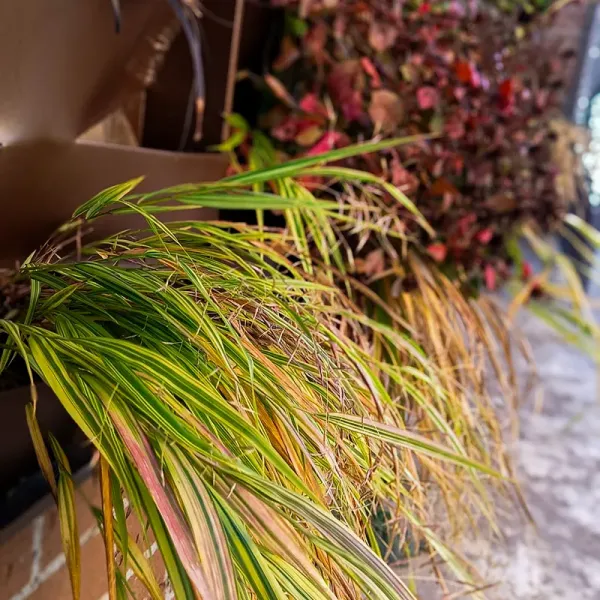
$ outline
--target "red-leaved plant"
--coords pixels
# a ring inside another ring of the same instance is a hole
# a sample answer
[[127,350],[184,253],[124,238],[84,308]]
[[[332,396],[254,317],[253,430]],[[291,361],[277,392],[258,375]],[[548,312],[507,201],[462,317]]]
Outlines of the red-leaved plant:
[[565,205],[555,183],[557,170],[551,158],[555,137],[551,123],[562,96],[562,76],[568,54],[547,51],[540,27],[523,24],[523,13],[506,14],[475,2],[415,2],[340,0],[272,0],[275,5],[286,7],[286,26],[279,53],[264,81],[270,89],[260,123],[281,150],[291,156],[315,154],[377,136],[425,134],[431,137],[381,154],[352,159],[349,163],[383,177],[409,196],[437,232],[435,240],[421,232],[407,211],[406,230],[420,238],[421,247],[448,275],[460,274],[476,286],[482,283],[492,290],[510,271],[510,263],[504,250],[504,237],[516,223],[531,218],[546,231],[562,217]]

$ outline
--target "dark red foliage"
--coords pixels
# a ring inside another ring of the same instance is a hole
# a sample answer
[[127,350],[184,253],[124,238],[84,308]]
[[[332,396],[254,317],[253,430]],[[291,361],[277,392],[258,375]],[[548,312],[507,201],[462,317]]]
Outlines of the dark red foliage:
[[565,64],[555,61],[555,53],[539,45],[536,28],[523,29],[516,15],[505,14],[475,1],[427,1],[417,2],[338,0],[276,0],[288,9],[290,20],[299,19],[297,10],[309,8],[302,27],[293,28],[296,33],[285,35],[284,68],[271,73],[285,86],[295,104],[279,102],[263,116],[265,127],[280,144],[279,149],[291,155],[313,154],[379,135],[437,134],[428,141],[401,146],[374,159],[370,157],[349,161],[352,167],[367,169],[386,178],[412,199],[440,236],[432,240],[418,228],[410,214],[406,213],[406,230],[421,239],[423,251],[452,272],[466,272],[492,290],[508,271],[502,238],[520,221],[531,217],[545,229],[552,227],[564,209],[554,182],[556,170],[552,165],[549,117],[560,102],[560,73]]

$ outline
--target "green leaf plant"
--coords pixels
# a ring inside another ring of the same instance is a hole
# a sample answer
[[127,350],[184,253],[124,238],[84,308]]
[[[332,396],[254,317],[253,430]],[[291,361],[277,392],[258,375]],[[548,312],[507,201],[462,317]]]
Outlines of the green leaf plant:
[[[399,143],[392,140],[259,168],[207,184],[184,185],[150,194],[135,194],[136,180],[106,190],[82,206],[46,245],[29,257],[13,277],[31,287],[29,307],[22,314],[0,321],[4,342],[0,367],[22,360],[31,376],[32,402],[26,414],[42,469],[50,481],[66,524],[61,528],[75,598],[79,597],[80,567],[70,468],[55,440],[51,451],[60,467],[56,478],[36,420],[36,384],[45,381],[99,453],[103,509],[95,512],[107,544],[110,599],[128,595],[126,571],[130,568],[154,599],[163,594],[157,576],[129,528],[128,510],[142,524],[143,538],[156,542],[176,599],[411,599],[414,592],[387,563],[374,533],[372,516],[381,506],[392,515],[400,536],[406,536],[407,526],[466,580],[471,575],[431,523],[430,490],[434,485],[450,506],[461,500],[465,516],[476,506],[489,513],[488,482],[511,486],[510,473],[503,459],[486,445],[485,436],[472,437],[479,404],[467,402],[460,376],[451,378],[408,329],[361,313],[331,275],[343,271],[342,249],[333,246],[327,270],[304,253],[304,236],[323,246],[336,240],[330,217],[349,216],[338,202],[318,200],[295,180],[338,157]],[[164,225],[155,214],[198,206],[286,210],[297,229],[284,231],[224,222],[183,221]],[[145,216],[146,227],[70,250],[69,242],[97,219],[124,212]],[[357,207],[373,214],[382,209],[369,202]],[[417,220],[422,218],[407,199],[401,198]],[[344,177],[360,179],[359,173],[340,173]]]

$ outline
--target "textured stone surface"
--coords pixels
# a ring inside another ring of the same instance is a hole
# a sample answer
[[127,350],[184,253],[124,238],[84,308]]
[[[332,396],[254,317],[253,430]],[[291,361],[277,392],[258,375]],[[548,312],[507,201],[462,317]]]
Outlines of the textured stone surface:
[[536,524],[536,529],[523,523],[523,519],[504,517],[503,528],[507,536],[506,544],[478,540],[468,549],[470,554],[479,555],[478,562],[482,572],[490,580],[500,582],[488,595],[495,600],[575,600],[600,599],[600,402],[598,396],[596,368],[590,360],[562,342],[544,325],[532,317],[523,320],[523,328],[532,343],[544,395],[542,409],[537,411],[534,402],[528,402],[521,409],[521,438],[514,446],[513,453],[526,498]]
[[[520,325],[532,345],[537,367],[539,382],[525,398],[520,410],[521,426],[519,439],[513,441],[510,448],[520,483],[536,525],[529,524],[520,511],[503,501],[498,502],[501,525],[505,540],[474,537],[464,543],[463,552],[477,567],[484,580],[495,585],[484,594],[488,600],[600,600],[600,403],[597,384],[597,371],[591,360],[563,342],[546,325],[524,312]],[[447,600],[425,568],[420,571],[421,581],[418,586],[421,600]],[[519,380],[524,382],[530,379],[531,368],[523,361],[517,361]],[[459,590],[450,584],[452,593]]]

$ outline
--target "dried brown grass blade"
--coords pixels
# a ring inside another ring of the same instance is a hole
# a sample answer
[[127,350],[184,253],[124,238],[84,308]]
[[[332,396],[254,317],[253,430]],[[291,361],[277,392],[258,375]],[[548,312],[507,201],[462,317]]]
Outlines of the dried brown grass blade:
[[100,456],[100,478],[104,534],[105,551],[107,568],[109,600],[117,600],[117,592],[116,569],[114,553],[115,539],[113,517],[113,509],[111,492],[110,469],[109,465],[105,458]]
[[51,460],[42,435],[35,413],[33,404],[28,404],[25,409],[27,423],[31,437],[38,463],[43,474],[51,489],[52,494],[56,500],[58,496],[57,484]]

